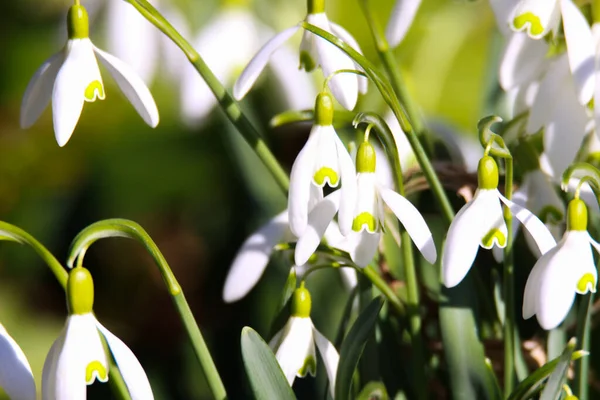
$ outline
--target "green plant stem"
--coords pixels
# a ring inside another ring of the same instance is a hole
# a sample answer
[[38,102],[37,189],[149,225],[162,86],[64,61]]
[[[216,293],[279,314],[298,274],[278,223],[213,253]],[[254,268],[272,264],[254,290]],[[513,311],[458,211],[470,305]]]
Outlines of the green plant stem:
[[272,153],[257,129],[243,112],[238,102],[232,97],[195,49],[147,0],[127,0],[150,22],[166,35],[183,51],[190,62],[201,76],[215,96],[226,115],[271,173],[282,190],[287,193],[289,186],[289,177]]
[[359,270],[360,273],[361,271],[386,298],[389,302],[392,307],[397,311],[399,315],[404,316],[407,312],[406,308],[392,289],[381,277],[377,271],[371,266],[368,266]]
[[[507,242],[504,251],[504,293],[505,309],[504,332],[504,385],[505,393],[512,393],[515,383],[515,363],[514,359],[515,345],[515,338],[514,285],[514,268],[513,245],[513,230],[512,228],[513,218],[509,208],[505,205],[504,210],[504,217],[506,222],[507,232]],[[513,162],[512,157],[505,159],[506,163],[505,194],[506,198],[512,200],[513,170]]]
[[136,240],[143,245],[153,258],[173,299],[177,310],[183,323],[197,358],[205,374],[209,386],[215,399],[222,400],[228,398],[225,389],[208,348],[186,300],[182,289],[163,255],[147,232],[137,223],[123,219],[109,219],[94,223],[79,233],[71,245],[67,265],[72,267],[76,259],[78,265],[82,265],[85,254],[88,248],[97,240],[110,237],[123,237]]
[[28,245],[38,254],[50,269],[63,289],[65,289],[68,277],[68,273],[57,259],[53,256],[51,252],[36,239],[31,235],[22,229],[6,222],[0,221],[0,240],[9,240]]
[[592,23],[596,23],[600,22],[600,0],[592,0],[591,2],[592,8],[591,6],[592,12]]
[[[590,349],[590,339],[591,325],[590,321],[591,317],[591,311],[594,298],[594,293],[588,293],[581,299],[580,306],[580,310],[578,314],[578,322],[576,338],[580,350],[589,351]],[[590,357],[584,357],[580,362],[575,365],[575,383],[574,392],[579,400],[587,400],[589,397],[589,371]]]

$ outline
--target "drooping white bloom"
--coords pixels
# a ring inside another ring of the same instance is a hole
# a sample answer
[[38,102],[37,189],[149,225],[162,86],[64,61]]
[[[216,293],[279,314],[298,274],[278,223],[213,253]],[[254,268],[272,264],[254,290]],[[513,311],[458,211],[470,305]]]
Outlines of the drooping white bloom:
[[559,2],[562,0],[521,0],[514,8],[511,14],[510,19],[511,28],[518,32],[522,31],[526,31],[531,38],[537,39],[541,38],[551,31],[555,31],[559,28],[560,16],[560,7]]
[[[318,67],[322,69],[324,77],[328,77],[336,71],[341,70],[354,70],[359,69],[348,56],[332,44],[308,31],[305,30],[300,47],[300,67],[308,72]],[[253,85],[268,62],[272,54],[299,30],[300,26],[294,26],[279,33],[268,41],[264,45],[252,59],[244,70],[235,84],[233,93],[235,98],[239,100],[243,98]],[[328,83],[334,96],[344,108],[351,110],[355,107],[359,91],[362,93],[366,92],[366,79],[353,74],[345,73],[335,75]],[[337,36],[360,53],[357,41],[342,27],[329,21],[323,9],[318,12],[309,12],[306,18],[307,22]]]
[[412,25],[422,0],[397,0],[392,11],[385,33],[386,38],[392,47],[397,47],[401,42]]
[[8,333],[2,324],[0,324],[0,386],[9,397],[13,400],[36,400],[36,389],[35,382],[30,365],[23,351],[12,337]]
[[[289,222],[292,233],[297,237],[301,237],[307,227],[308,219],[309,204],[313,204],[322,199],[322,188],[326,184],[332,187],[337,187],[342,182],[341,193],[342,199],[353,198],[356,189],[354,165],[350,156],[344,145],[337,135],[333,127],[333,99],[327,93],[322,93],[317,96],[315,111],[315,122],[307,142],[296,158],[291,170],[288,200]],[[352,210],[348,201],[341,201],[339,211],[338,221],[341,232],[345,235],[351,230],[352,220]]]
[[515,216],[531,234],[542,254],[546,252],[556,244],[552,235],[541,221],[529,211],[504,197],[497,189],[498,181],[498,170],[495,161],[490,156],[484,156],[480,162],[478,170],[479,186],[472,200],[462,207],[450,225],[442,255],[442,274],[443,282],[446,287],[453,287],[459,284],[467,274],[474,261],[480,246],[490,250],[494,246],[505,248],[507,239],[507,229],[503,214],[501,202],[505,204]]
[[107,382],[109,372],[108,355],[104,349],[101,337],[104,338],[119,369],[132,400],[153,400],[153,394],[147,377],[141,365],[133,353],[123,342],[97,321],[92,311],[93,301],[93,284],[90,272],[79,266],[70,272],[67,287],[67,294],[70,314],[62,333],[52,346],[44,364],[42,380],[42,400],[78,400],[86,398],[86,386],[96,381]]
[[[356,197],[351,199],[352,209],[352,231],[348,234],[345,242],[340,243],[339,247],[349,252],[352,259],[358,266],[365,267],[372,260],[377,250],[381,236],[384,222],[384,204],[388,206],[401,222],[427,261],[431,263],[435,262],[437,255],[431,232],[418,210],[406,199],[391,189],[380,185],[377,179],[375,150],[367,141],[360,145],[357,154],[357,184]],[[316,249],[325,230],[337,210],[337,205],[343,200],[344,192],[336,197],[334,192],[314,207],[309,216],[307,229],[299,239],[296,246],[295,257],[296,263],[301,263],[308,259]]]
[[33,125],[52,99],[53,119],[56,140],[60,146],[64,146],[70,138],[80,117],[84,103],[106,98],[97,58],[104,64],[124,94],[147,124],[155,128],[159,121],[158,111],[152,95],[140,77],[124,62],[94,46],[88,37],[88,15],[83,7],[75,5],[70,8],[68,16],[69,39],[64,49],[45,62],[32,78],[25,92],[22,103],[20,123],[23,129]]
[[[246,239],[238,251],[232,263],[224,285],[222,296],[225,302],[229,303],[237,301],[246,296],[257,283],[264,272],[267,266],[276,245],[284,241],[295,239],[289,228],[287,209],[269,221]],[[336,247],[343,239],[336,222],[334,222],[329,225],[325,233],[325,238],[330,245]],[[354,270],[347,268],[340,268],[344,282],[351,289],[356,285],[356,274]],[[304,269],[301,264],[297,268],[298,275],[302,276]]]
[[[237,74],[251,59],[265,40],[272,35],[271,29],[260,22],[255,15],[245,8],[237,6],[229,6],[220,11],[203,29],[199,31],[194,41],[195,46],[207,64],[224,85],[232,84]],[[297,69],[297,61],[289,47],[283,46],[272,54],[273,60],[270,65],[288,104],[292,109],[304,109],[310,107],[316,93],[314,85],[309,76]],[[202,121],[217,104],[215,96],[194,68],[190,65],[183,70],[181,82],[181,102],[183,118],[189,125]]]
[[523,309],[523,316],[526,320],[536,314],[538,321],[543,328],[548,330],[557,327],[564,319],[572,306],[576,293],[584,294],[590,291],[595,293],[597,282],[597,273],[592,252],[591,245],[600,253],[600,244],[593,240],[587,231],[587,209],[583,201],[579,199],[574,199],[569,203],[568,212],[567,231],[557,246],[546,253],[537,261],[529,276],[525,287]]
[[291,387],[296,377],[304,377],[309,373],[315,377],[317,364],[315,344],[321,356],[328,376],[330,393],[333,398],[335,381],[339,359],[339,355],[333,344],[315,328],[310,317],[311,305],[310,294],[303,284],[300,288],[295,290],[291,302],[292,313],[290,318],[282,330],[276,334],[269,343],[274,352],[283,372]]

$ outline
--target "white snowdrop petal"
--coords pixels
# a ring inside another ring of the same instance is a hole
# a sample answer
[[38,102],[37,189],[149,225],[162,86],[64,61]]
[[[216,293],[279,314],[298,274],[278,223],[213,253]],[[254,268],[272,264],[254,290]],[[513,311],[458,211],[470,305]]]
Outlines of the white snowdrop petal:
[[161,39],[161,33],[137,11],[130,3],[120,0],[109,0],[107,7],[107,19],[108,23],[107,36],[107,48],[110,53],[133,68],[144,82],[151,82],[158,66],[159,56],[159,46]]
[[442,276],[443,282],[446,287],[453,287],[459,284],[467,274],[475,259],[482,238],[492,227],[488,225],[488,218],[484,217],[489,213],[489,205],[498,202],[497,197],[493,190],[476,190],[475,197],[461,208],[451,223],[448,232],[442,255]]
[[144,82],[130,66],[113,56],[95,47],[94,49],[99,58],[103,63],[121,90],[134,107],[138,113],[147,124],[153,128],[157,126],[159,122],[159,116],[156,104],[148,88]]
[[421,214],[413,204],[399,194],[390,189],[384,188],[380,188],[380,194],[383,200],[402,223],[419,250],[428,262],[434,264],[437,258],[437,253],[431,232]]
[[397,0],[392,10],[385,33],[386,38],[392,47],[396,47],[401,43],[412,24],[419,8],[422,0]]
[[550,231],[548,229],[543,222],[527,209],[507,199],[507,198],[500,194],[499,196],[500,200],[508,206],[511,212],[523,225],[532,236],[536,243],[541,254],[545,253],[555,246],[556,246],[556,242]]
[[286,102],[290,109],[297,110],[310,109],[314,107],[314,102],[317,95],[315,84],[310,75],[298,69],[298,55],[285,46],[282,46],[279,50],[274,53],[270,65],[271,70],[279,83],[283,95],[285,96]]
[[285,42],[298,31],[299,27],[298,26],[294,26],[279,33],[266,43],[265,44],[252,59],[246,67],[236,82],[233,89],[233,93],[236,100],[241,100],[255,83],[258,77],[267,64],[272,54]]
[[126,385],[132,400],[151,400],[154,398],[150,384],[146,374],[143,368],[138,360],[131,350],[117,337],[113,334],[101,324],[96,321],[97,328],[105,338],[108,345]]
[[[551,0],[547,1],[541,0],[522,0],[515,8],[511,17],[511,28],[517,31],[526,31],[531,38],[540,39],[552,30],[557,29],[560,18],[559,0]],[[520,16],[529,15],[534,16],[519,29],[514,25],[515,20]],[[534,26],[531,21],[535,19],[538,26]]]
[[262,275],[268,263],[274,247],[282,238],[285,233],[289,228],[288,219],[288,212],[286,209],[260,228],[246,239],[237,253],[232,263],[223,288],[223,300],[228,303],[236,301],[244,297],[256,284]]
[[[593,40],[596,45],[595,50],[595,57],[594,61],[595,67],[594,76],[593,99],[600,99],[600,23],[594,23],[592,26],[592,30]],[[596,127],[600,127],[600,104],[594,103],[593,116]],[[600,128],[596,128],[595,133],[596,133],[595,137],[598,138],[600,137]],[[599,143],[596,139],[595,143]]]
[[313,326],[314,340],[321,355],[323,360],[329,381],[329,388],[332,399],[334,396],[335,385],[337,370],[339,362],[339,355],[333,344]]
[[298,372],[302,367],[306,358],[309,353],[312,345],[313,347],[312,324],[310,318],[302,318],[291,316],[283,330],[281,343],[276,352],[276,358],[280,365],[283,372],[287,379],[290,386],[292,386]]
[[12,400],[36,400],[36,390],[34,378],[28,361],[24,353],[14,339],[9,335],[4,326],[0,324],[0,360],[3,360],[0,364],[0,386]]
[[344,267],[340,268],[340,273],[345,287],[349,290],[351,290],[357,286],[357,272],[355,269],[347,267]]
[[567,47],[567,53],[578,96],[579,102],[584,105],[590,101],[593,95],[595,83],[594,79],[595,61],[595,46],[590,27],[586,19],[576,5],[570,0],[560,0],[564,31]]
[[507,91],[518,86],[538,78],[543,72],[547,64],[546,55],[549,49],[549,45],[544,40],[534,40],[530,38],[524,33],[513,33],[509,38],[504,50],[501,60],[499,72],[499,82],[503,89]]
[[373,259],[377,251],[381,236],[381,232],[379,231],[371,233],[364,229],[360,232],[352,231],[348,236],[349,241],[351,241],[350,255],[355,264],[356,264],[360,267],[366,267]]
[[[65,60],[57,75],[53,88],[52,99],[53,121],[56,140],[61,147],[67,143],[73,132],[81,114],[86,97],[86,91],[90,90],[89,102],[96,98],[104,98],[104,91],[100,74],[93,50],[93,46],[89,39],[74,39],[67,42],[66,56]],[[91,86],[97,81],[99,86]]]
[[297,241],[294,256],[296,265],[302,265],[306,263],[310,257],[315,251],[337,211],[340,200],[340,190],[337,190],[326,197],[311,210],[308,216],[308,223],[304,232]]
[[67,327],[65,326],[58,337],[54,342],[50,349],[43,365],[42,378],[42,400],[55,400],[56,380],[57,378],[56,371],[58,359],[64,345],[64,341],[66,337],[66,331]]
[[22,100],[20,118],[20,125],[22,129],[26,129],[32,126],[37,120],[48,105],[51,99],[55,80],[65,58],[65,52],[61,51],[50,58],[39,68],[31,79],[26,89]]
[[525,286],[524,293],[522,312],[524,319],[529,319],[537,313],[538,309],[538,304],[540,284],[540,277],[544,274],[549,262],[550,262],[559,248],[555,247],[540,257],[533,267],[529,275]]
[[353,218],[354,204],[357,194],[357,186],[355,166],[347,149],[337,135],[335,135],[335,140],[338,163],[339,162],[342,185],[341,190],[341,197],[339,207],[338,221],[340,230],[343,235],[347,235],[351,231]]
[[308,204],[310,199],[314,165],[317,155],[320,131],[323,127],[314,124],[307,142],[296,158],[292,167],[290,175],[290,184],[288,198],[288,202],[289,222],[291,231],[296,237],[300,237],[306,228],[308,215]]
[[[362,55],[362,51],[357,41],[346,29],[341,26],[330,21],[330,26],[333,33],[358,52]],[[358,80],[358,90],[361,94],[365,94],[368,89],[368,81],[367,77],[359,75],[355,75]],[[362,68],[359,64],[355,63],[355,69],[359,71],[364,72]]]

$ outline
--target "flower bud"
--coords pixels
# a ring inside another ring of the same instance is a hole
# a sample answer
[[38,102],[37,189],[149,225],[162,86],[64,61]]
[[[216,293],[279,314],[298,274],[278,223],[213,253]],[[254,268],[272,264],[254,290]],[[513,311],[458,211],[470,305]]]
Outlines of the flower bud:
[[333,99],[331,95],[325,92],[320,92],[317,96],[315,104],[314,119],[316,124],[322,126],[331,126],[333,123]]
[[364,142],[360,144],[357,151],[356,162],[357,173],[374,173],[376,169],[376,155],[374,147],[368,142]]
[[310,317],[311,305],[311,297],[309,291],[302,285],[301,287],[295,290],[292,296],[291,305],[291,316],[295,317],[306,318]]
[[582,231],[587,230],[588,215],[587,211],[587,207],[581,199],[575,198],[569,202],[567,214],[567,230]]
[[498,171],[498,167],[495,161],[491,156],[485,156],[480,159],[478,167],[478,187],[481,189],[496,189],[498,185],[499,178]]
[[88,14],[86,10],[83,6],[79,5],[73,5],[69,9],[67,17],[67,23],[68,35],[69,39],[81,39],[89,37],[89,21]]
[[77,267],[72,270],[69,273],[66,292],[67,292],[67,302],[70,315],[71,314],[87,314],[92,312],[94,299],[94,289],[92,276],[88,270],[82,267]]

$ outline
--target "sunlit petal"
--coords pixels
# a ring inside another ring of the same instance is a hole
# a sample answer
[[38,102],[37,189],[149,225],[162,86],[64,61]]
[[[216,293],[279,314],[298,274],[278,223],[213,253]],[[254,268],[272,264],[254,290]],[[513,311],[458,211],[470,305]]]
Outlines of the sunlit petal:
[[342,184],[341,191],[341,196],[339,208],[338,221],[340,230],[343,235],[347,235],[352,230],[352,226],[354,207],[354,200],[357,195],[357,187],[355,166],[348,151],[337,135],[336,134],[335,139],[338,162],[340,167]]
[[523,33],[515,33],[510,36],[506,45],[504,51],[501,61],[499,73],[499,82],[503,89],[507,91],[513,88],[536,79],[541,76],[547,66],[546,54],[548,53],[549,46],[544,40],[533,40]]
[[310,318],[302,318],[291,316],[283,330],[281,343],[275,351],[276,358],[280,365],[283,372],[287,379],[291,387],[299,371],[303,366],[313,344],[312,325]]
[[0,386],[12,400],[36,400],[36,390],[34,378],[28,361],[24,353],[17,343],[0,323]]
[[339,362],[339,355],[333,344],[313,326],[314,340],[323,360],[329,381],[329,387],[332,398],[334,397],[334,393],[337,370]]
[[228,303],[236,301],[244,297],[256,284],[262,275],[269,261],[273,248],[282,238],[285,233],[289,228],[288,219],[288,212],[286,209],[260,228],[245,240],[235,257],[232,263],[223,288],[223,300]]
[[[341,26],[330,21],[330,26],[333,33],[349,45],[358,52],[362,55],[362,51],[357,41],[346,29]],[[365,94],[368,89],[368,81],[367,77],[358,75],[356,77],[358,80],[358,90],[361,94]],[[355,63],[355,70],[365,72],[359,64]]]
[[412,24],[419,8],[421,0],[396,0],[396,2],[390,16],[386,30],[385,35],[389,43],[392,47],[396,47],[401,43]]

